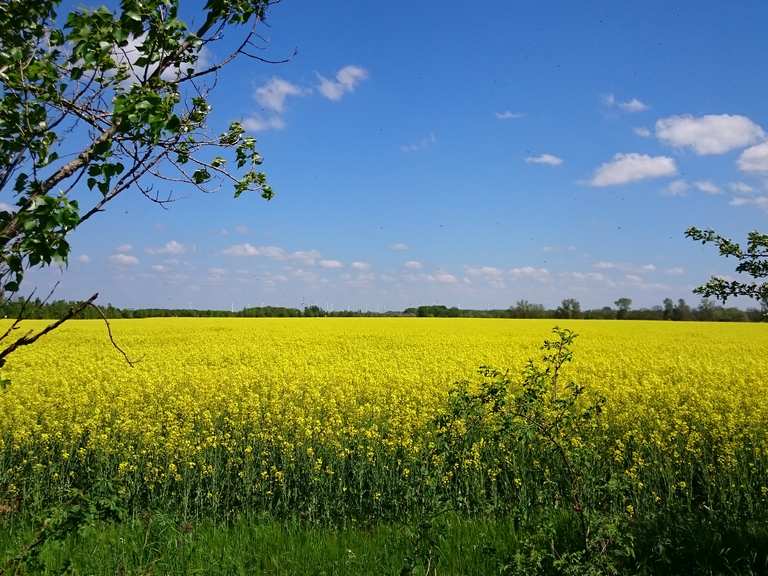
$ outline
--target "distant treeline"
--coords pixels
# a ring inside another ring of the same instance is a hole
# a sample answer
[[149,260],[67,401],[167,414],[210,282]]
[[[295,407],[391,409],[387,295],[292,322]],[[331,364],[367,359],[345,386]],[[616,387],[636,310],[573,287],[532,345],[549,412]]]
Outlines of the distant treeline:
[[[299,308],[268,306],[244,308],[240,311],[187,309],[144,308],[140,309],[118,308],[109,304],[100,308],[108,319],[166,317],[401,317],[530,318],[615,319],[691,321],[758,322],[768,320],[768,303],[764,303],[761,309],[753,308],[745,310],[734,307],[723,307],[705,298],[694,308],[681,299],[674,301],[668,298],[658,307],[632,309],[632,299],[620,298],[610,307],[582,310],[579,302],[574,299],[565,299],[556,309],[522,300],[509,308],[480,310],[435,305],[411,307],[401,311],[376,312],[357,310],[326,311],[315,305]],[[17,318],[23,310],[23,317],[33,319],[50,319],[62,317],[76,302],[61,300],[45,303],[37,299],[25,303],[24,298],[0,302],[0,317]],[[85,318],[100,318],[98,311],[87,307],[78,317]]]

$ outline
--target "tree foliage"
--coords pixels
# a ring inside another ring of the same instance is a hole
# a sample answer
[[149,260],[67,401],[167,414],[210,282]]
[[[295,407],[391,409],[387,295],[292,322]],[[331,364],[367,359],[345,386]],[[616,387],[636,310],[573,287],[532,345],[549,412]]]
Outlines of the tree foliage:
[[720,255],[729,258],[734,258],[738,263],[735,269],[736,273],[742,274],[752,277],[751,281],[745,281],[714,276],[705,284],[696,288],[694,292],[705,297],[715,297],[724,303],[731,297],[745,296],[757,300],[762,304],[764,312],[768,312],[768,277],[768,235],[755,231],[750,232],[747,237],[747,242],[744,247],[730,239],[717,234],[714,230],[701,230],[692,226],[685,232],[686,236],[703,244],[713,244],[718,248]]
[[[152,182],[168,183],[168,187],[191,185],[208,192],[213,185],[229,184],[236,197],[253,190],[268,200],[274,195],[260,166],[263,160],[256,149],[256,141],[235,121],[221,134],[211,134],[206,125],[212,108],[208,98],[219,70],[240,55],[261,59],[254,53],[257,25],[263,21],[271,0],[207,0],[201,11],[202,23],[193,30],[179,16],[180,0],[121,0],[118,10],[78,8],[62,16],[56,13],[60,0],[4,0],[0,5],[0,190],[7,199],[0,214],[0,288],[7,292],[17,292],[28,267],[67,262],[70,251],[67,235],[125,191],[133,188],[161,206],[174,198],[153,190]],[[242,42],[222,60],[208,64],[209,48],[233,29],[242,30]]]

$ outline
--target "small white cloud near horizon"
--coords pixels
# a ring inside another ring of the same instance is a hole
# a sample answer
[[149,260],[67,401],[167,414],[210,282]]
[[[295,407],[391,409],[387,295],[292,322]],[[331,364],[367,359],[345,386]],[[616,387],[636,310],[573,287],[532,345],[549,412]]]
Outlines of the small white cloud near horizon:
[[85,254],[82,254],[78,256],[77,261],[83,264],[87,264],[91,262],[91,259],[89,255]]
[[543,153],[535,156],[529,156],[524,159],[527,164],[535,164],[553,166],[558,166],[563,163],[563,159],[557,156],[547,153]]
[[14,212],[14,208],[10,205],[4,202],[0,202],[0,211],[13,212]]
[[495,117],[500,120],[519,119],[524,117],[525,113],[513,112],[509,110],[505,110],[502,112],[495,112]]
[[612,160],[603,164],[596,169],[592,178],[589,183],[592,187],[603,187],[626,184],[643,180],[677,175],[677,167],[674,159],[666,156],[652,156],[636,153],[619,153],[614,155]]
[[454,284],[458,282],[458,278],[454,275],[449,273],[444,272],[440,272],[432,276],[435,282],[443,284]]
[[677,267],[672,267],[665,270],[665,274],[672,276],[680,276],[685,274],[685,270],[683,267],[675,266]]
[[525,266],[523,267],[515,267],[508,270],[508,275],[515,279],[529,279],[544,282],[550,279],[550,274],[548,269],[529,266]]
[[400,242],[396,243],[394,243],[389,246],[389,249],[393,251],[406,251],[410,248],[407,244]]
[[708,180],[703,180],[699,181],[695,181],[693,184],[694,187],[700,191],[710,195],[717,195],[722,193],[721,188],[716,185],[712,182]]
[[753,144],[765,138],[766,134],[760,126],[745,116],[724,114],[716,115],[705,115],[697,117],[688,114],[662,118],[656,121],[655,130],[657,138],[663,143],[675,148],[689,148],[699,155],[714,155],[721,154]]
[[339,101],[345,94],[353,92],[360,83],[368,77],[368,71],[361,67],[353,65],[347,65],[340,69],[335,76],[335,80],[331,80],[319,74],[317,74],[319,80],[318,91],[326,98],[332,101]]
[[329,259],[324,259],[319,261],[319,266],[326,269],[336,269],[343,268],[343,263],[337,260]]
[[134,266],[140,263],[137,257],[123,253],[117,253],[109,256],[109,261],[119,266]]
[[739,169],[744,172],[768,172],[768,142],[764,142],[744,150],[739,157],[737,163]]
[[423,138],[417,142],[406,144],[400,146],[401,151],[406,152],[414,152],[418,151],[423,150],[433,145],[437,142],[437,138],[432,131],[429,135]]
[[290,252],[281,247],[275,246],[256,246],[249,243],[243,243],[230,246],[221,251],[221,254],[228,256],[243,257],[263,257],[277,261],[297,261],[309,266],[314,266],[322,255],[316,250],[302,250]]
[[174,240],[171,240],[160,247],[150,247],[145,250],[148,254],[157,255],[180,255],[186,253],[188,249],[185,245]]
[[371,264],[367,262],[361,261],[353,261],[350,266],[354,269],[360,271],[367,271],[371,269]]
[[407,269],[412,270],[419,270],[423,268],[423,264],[421,262],[413,260],[412,260],[405,262],[403,266]]
[[125,253],[129,252],[133,250],[133,246],[131,244],[125,243],[120,245],[115,248],[115,251],[119,253]]

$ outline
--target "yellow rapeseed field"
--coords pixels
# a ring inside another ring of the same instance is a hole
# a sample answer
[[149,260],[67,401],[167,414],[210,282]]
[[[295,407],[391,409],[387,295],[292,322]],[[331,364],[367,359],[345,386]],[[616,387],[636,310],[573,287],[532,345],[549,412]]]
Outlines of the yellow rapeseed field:
[[[458,379],[472,378],[483,363],[519,371],[558,322],[553,320],[322,318],[318,319],[157,319],[112,321],[114,336],[137,364],[131,369],[110,345],[101,321],[72,321],[57,332],[11,357],[3,375],[13,383],[0,393],[0,500],[16,499],[34,508],[60,496],[68,488],[107,478],[132,505],[170,506],[191,514],[203,510],[227,511],[242,508],[317,516],[341,514],[396,514],[418,509],[423,500],[439,494],[445,473],[434,453],[429,424],[444,405],[448,391]],[[768,326],[759,324],[561,321],[579,334],[569,376],[608,399],[598,432],[590,431],[600,451],[595,457],[632,485],[631,499],[636,507],[690,493],[692,483],[713,499],[748,498],[750,506],[765,505],[768,477]],[[486,481],[467,477],[465,491],[487,490]],[[510,487],[524,482],[524,472],[510,475]]]

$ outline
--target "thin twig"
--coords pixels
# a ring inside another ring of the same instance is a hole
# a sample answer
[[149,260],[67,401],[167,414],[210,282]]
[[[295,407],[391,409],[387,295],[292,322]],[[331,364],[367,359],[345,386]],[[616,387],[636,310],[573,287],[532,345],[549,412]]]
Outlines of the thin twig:
[[114,348],[120,352],[129,366],[133,368],[139,360],[132,361],[125,352],[115,341],[111,330],[111,326],[108,320],[103,312],[99,306],[95,305],[92,301],[88,301],[87,304],[96,310],[104,322],[106,326],[109,338]]

